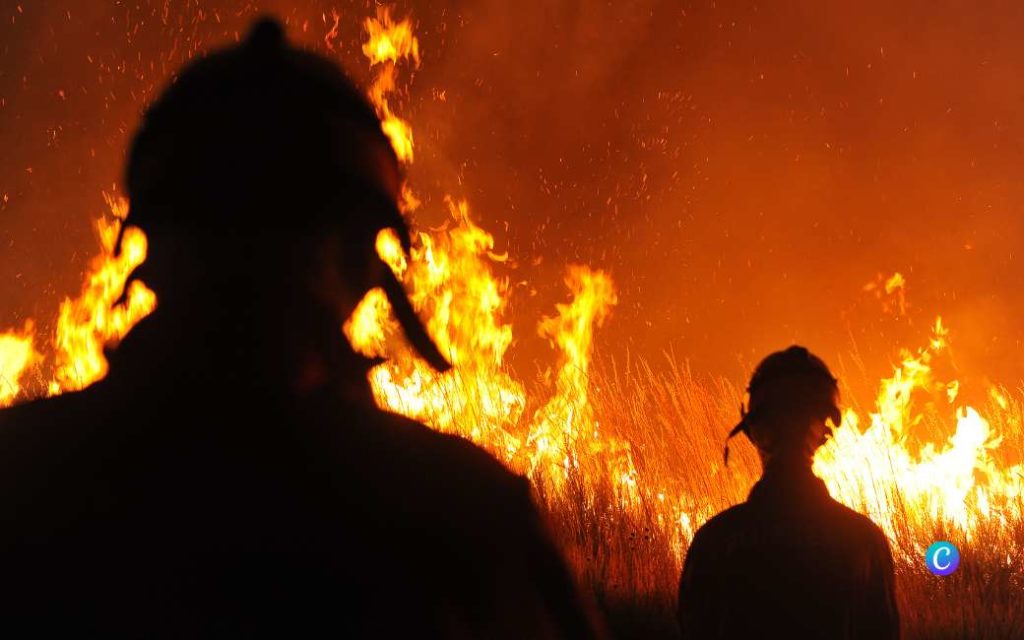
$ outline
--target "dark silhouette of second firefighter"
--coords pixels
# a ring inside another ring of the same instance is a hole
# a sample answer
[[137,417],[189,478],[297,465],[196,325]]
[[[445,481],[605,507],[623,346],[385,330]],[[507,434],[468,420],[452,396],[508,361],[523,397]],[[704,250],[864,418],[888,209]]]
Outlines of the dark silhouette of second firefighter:
[[159,306],[111,354],[109,376],[85,390],[0,411],[0,630],[30,625],[32,637],[105,637],[594,638],[595,628],[531,500],[529,485],[472,444],[376,408],[366,376],[372,362],[352,351],[341,332],[342,323],[369,289],[383,286],[411,343],[439,370],[448,366],[418,321],[402,287],[373,249],[378,231],[393,228],[408,251],[410,235],[396,206],[400,183],[398,162],[371,106],[331,62],[288,45],[278,24],[263,21],[242,44],[205,57],[186,68],[147,113],[130,151],[127,181],[131,207],[126,224],[141,227],[150,239],[149,258],[134,275],[156,290]]
[[840,423],[837,382],[823,362],[802,347],[795,346],[767,357],[756,369],[749,384],[749,408],[729,437],[744,432],[756,446],[763,463],[763,474],[745,502],[718,514],[697,531],[686,557],[679,588],[678,619],[685,639],[769,638],[839,640],[885,640],[899,638],[899,619],[894,594],[894,569],[888,542],[882,531],[866,517],[833,500],[822,481],[812,473],[812,457],[830,434],[829,420],[834,426]]

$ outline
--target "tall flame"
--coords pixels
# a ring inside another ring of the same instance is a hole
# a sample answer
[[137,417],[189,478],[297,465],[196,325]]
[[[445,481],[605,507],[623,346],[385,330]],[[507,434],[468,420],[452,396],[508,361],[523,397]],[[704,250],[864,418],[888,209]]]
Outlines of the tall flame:
[[[372,356],[389,356],[388,362],[373,369],[370,376],[378,404],[444,431],[457,433],[483,445],[515,468],[558,489],[585,458],[614,456],[621,477],[631,483],[635,475],[627,442],[602,439],[587,394],[594,326],[602,323],[617,300],[609,275],[580,266],[570,267],[565,281],[573,296],[571,303],[557,305],[557,315],[541,320],[539,330],[562,354],[550,398],[525,422],[527,399],[524,384],[511,374],[503,360],[513,341],[512,327],[504,318],[510,291],[509,280],[495,276],[493,267],[507,258],[494,253],[494,238],[471,220],[467,203],[447,197],[451,225],[442,231],[418,233],[410,260],[406,261],[393,234],[381,233],[377,251],[410,288],[413,305],[426,319],[429,332],[454,365],[452,372],[437,374],[396,339],[397,327],[382,291],[370,291],[344,327],[352,346]],[[372,65],[387,62],[368,92],[401,161],[412,162],[412,129],[392,112],[387,98],[395,83],[394,62],[405,56],[419,63],[419,49],[409,18],[394,23],[386,7],[364,23],[368,38],[362,49]]]
[[420,65],[419,43],[413,32],[411,22],[407,19],[397,23],[392,20],[389,7],[379,7],[376,18],[368,18],[363,22],[369,38],[361,50],[369,60],[371,67],[378,66],[378,72],[368,92],[371,99],[377,108],[382,121],[382,128],[391,141],[397,155],[402,162],[411,162],[413,158],[413,134],[410,124],[394,114],[390,106],[390,95],[396,91],[396,68],[399,60],[411,60],[415,67]]
[[546,477],[560,484],[573,469],[579,468],[581,456],[598,454],[610,446],[624,455],[619,462],[625,466],[617,471],[617,479],[631,484],[636,473],[628,456],[628,444],[601,438],[589,398],[591,357],[593,346],[593,327],[603,323],[617,299],[612,279],[605,273],[574,265],[569,268],[566,283],[573,295],[572,303],[556,305],[557,315],[541,320],[538,332],[558,348],[562,356],[555,383],[554,394],[536,414],[527,441],[533,448],[529,472],[534,476],[540,468]]

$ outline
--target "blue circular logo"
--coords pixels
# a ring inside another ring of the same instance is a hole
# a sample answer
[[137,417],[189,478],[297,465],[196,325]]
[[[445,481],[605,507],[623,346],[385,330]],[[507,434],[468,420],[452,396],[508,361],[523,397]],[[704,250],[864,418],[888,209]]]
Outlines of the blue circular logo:
[[945,541],[938,541],[930,545],[927,550],[925,556],[926,565],[933,574],[941,576],[948,576],[957,570],[960,560],[960,555],[956,546],[949,542]]

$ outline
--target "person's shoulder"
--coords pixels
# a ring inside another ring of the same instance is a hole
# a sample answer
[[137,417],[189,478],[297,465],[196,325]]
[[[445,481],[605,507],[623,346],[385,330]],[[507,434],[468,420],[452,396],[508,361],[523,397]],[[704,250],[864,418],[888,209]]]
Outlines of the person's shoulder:
[[508,468],[492,455],[477,445],[458,435],[440,432],[412,419],[393,413],[381,411],[375,413],[373,420],[379,457],[387,459],[390,466],[449,496],[472,498],[490,495],[492,499],[513,498],[519,500],[530,495],[528,481]]
[[99,400],[100,391],[91,389],[28,402],[0,410],[0,518],[7,535],[17,536],[26,531],[53,531],[82,509],[84,504],[100,494],[102,461],[110,458],[103,453],[114,449],[105,438],[101,426],[104,421]]
[[750,513],[749,506],[745,503],[739,503],[720,512],[699,527],[694,536],[692,546],[703,546],[728,537],[738,531],[744,531],[749,527]]
[[831,498],[832,508],[837,530],[845,532],[846,536],[859,546],[869,546],[888,550],[888,539],[882,529],[869,517]]
[[98,446],[109,409],[104,386],[100,383],[87,389],[52,397],[36,399],[0,410],[0,478],[12,479],[16,484],[26,482],[29,477],[37,475],[50,476],[56,483],[55,469],[69,469],[73,461],[87,456]]
[[84,435],[88,430],[88,424],[95,415],[97,407],[97,396],[102,392],[98,389],[89,389],[52,397],[37,399],[12,406],[0,410],[0,457],[20,456],[28,451],[58,444],[63,440]]
[[741,502],[726,509],[718,513],[707,521],[702,528],[712,531],[719,529],[728,529],[744,522],[749,517],[749,505],[745,502]]

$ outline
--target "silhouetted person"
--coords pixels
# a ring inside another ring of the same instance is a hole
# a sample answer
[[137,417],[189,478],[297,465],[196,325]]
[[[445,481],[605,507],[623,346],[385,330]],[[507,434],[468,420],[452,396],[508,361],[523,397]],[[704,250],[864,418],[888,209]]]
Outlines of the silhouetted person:
[[341,324],[369,288],[383,286],[411,343],[439,370],[448,366],[419,323],[401,286],[373,249],[378,230],[394,228],[408,249],[410,237],[396,205],[401,177],[396,159],[372,108],[333,63],[286,45],[279,25],[263,21],[244,43],[191,64],[149,110],[131,148],[126,182],[132,206],[126,222],[143,228],[150,240],[149,258],[136,274],[158,294],[158,308],[113,351],[109,376],[89,389],[0,411],[0,629],[30,625],[32,636],[90,637],[589,638],[596,632],[532,502],[528,484],[474,445],[375,408],[366,374],[372,363],[353,352],[341,333]]
[[829,437],[831,426],[840,424],[837,383],[824,363],[801,346],[769,355],[755,370],[749,386],[749,409],[729,437],[744,432],[756,446],[763,463],[763,474],[746,501],[715,516],[697,531],[686,557],[679,589],[678,618],[685,639],[773,638],[838,640],[855,639],[885,640],[899,637],[899,619],[894,594],[893,562],[886,537],[873,522],[832,499],[822,481],[812,473],[812,455]]

